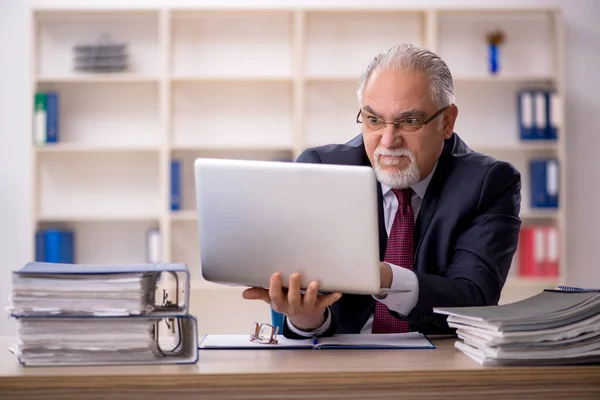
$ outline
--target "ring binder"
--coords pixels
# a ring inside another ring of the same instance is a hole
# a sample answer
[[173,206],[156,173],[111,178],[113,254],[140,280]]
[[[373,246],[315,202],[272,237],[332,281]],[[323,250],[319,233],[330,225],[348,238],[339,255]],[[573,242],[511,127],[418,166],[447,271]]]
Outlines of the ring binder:
[[[31,262],[13,273],[10,313],[19,322],[19,340],[12,350],[22,364],[28,366],[151,364],[195,363],[198,359],[198,338],[196,318],[188,313],[190,284],[189,271],[186,264],[87,265]],[[173,301],[168,297],[167,288],[160,288],[159,282],[165,274],[173,278]],[[155,295],[162,289],[162,296]]]

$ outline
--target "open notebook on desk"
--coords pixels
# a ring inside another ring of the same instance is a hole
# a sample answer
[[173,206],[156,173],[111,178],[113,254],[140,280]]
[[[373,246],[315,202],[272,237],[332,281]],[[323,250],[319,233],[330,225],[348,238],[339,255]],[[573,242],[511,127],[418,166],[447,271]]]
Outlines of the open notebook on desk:
[[263,344],[250,341],[249,335],[205,335],[199,346],[200,350],[209,349],[435,349],[433,343],[424,335],[418,332],[408,332],[410,333],[388,334],[342,334],[329,337],[323,337],[312,339],[289,339],[282,336],[277,336],[278,344]]

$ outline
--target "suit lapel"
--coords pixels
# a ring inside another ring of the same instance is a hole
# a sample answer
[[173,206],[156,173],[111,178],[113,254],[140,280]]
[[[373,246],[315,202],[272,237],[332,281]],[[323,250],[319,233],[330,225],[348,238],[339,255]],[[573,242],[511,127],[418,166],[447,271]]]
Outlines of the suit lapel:
[[381,185],[378,181],[377,186],[378,212],[379,239],[380,261],[384,260],[387,245],[387,239],[388,241],[387,231],[385,226],[385,222],[383,206],[383,197],[382,192]]
[[414,228],[414,265],[417,265],[417,257],[422,240],[437,206],[440,193],[447,174],[449,170],[450,152],[450,143],[447,141],[440,157],[434,174],[424,196]]

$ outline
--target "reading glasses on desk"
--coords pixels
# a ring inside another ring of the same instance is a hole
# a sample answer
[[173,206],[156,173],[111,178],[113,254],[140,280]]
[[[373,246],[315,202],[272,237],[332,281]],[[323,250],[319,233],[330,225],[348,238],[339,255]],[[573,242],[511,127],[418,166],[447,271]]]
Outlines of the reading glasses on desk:
[[271,324],[254,322],[250,335],[250,341],[263,344],[278,344],[277,338],[279,327],[275,327]]

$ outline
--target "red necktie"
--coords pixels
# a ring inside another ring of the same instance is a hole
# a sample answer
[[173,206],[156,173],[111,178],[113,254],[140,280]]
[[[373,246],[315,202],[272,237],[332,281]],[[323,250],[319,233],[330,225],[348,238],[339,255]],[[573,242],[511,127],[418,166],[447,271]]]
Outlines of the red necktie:
[[[412,189],[391,189],[397,198],[399,203],[388,239],[384,261],[398,266],[407,268],[412,270],[413,264],[413,242],[414,216],[411,204]],[[399,320],[389,314],[388,307],[377,300],[376,305],[372,330],[372,333],[396,333],[409,331],[409,326],[407,322]]]

